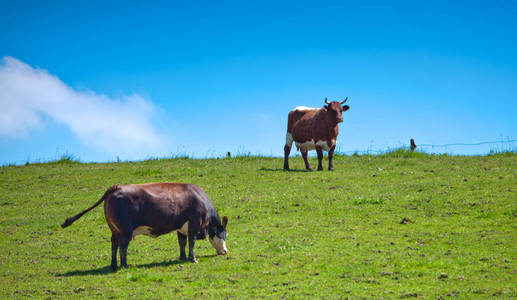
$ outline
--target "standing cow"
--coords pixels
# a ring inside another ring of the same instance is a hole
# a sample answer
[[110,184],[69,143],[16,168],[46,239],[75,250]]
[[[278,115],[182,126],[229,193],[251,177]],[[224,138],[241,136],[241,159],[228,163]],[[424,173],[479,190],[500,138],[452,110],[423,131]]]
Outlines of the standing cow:
[[318,171],[322,170],[323,149],[328,152],[329,162],[328,170],[333,170],[332,160],[338,134],[338,123],[343,122],[342,112],[347,111],[350,107],[347,105],[341,106],[346,102],[348,98],[341,102],[328,102],[325,97],[325,106],[319,109],[304,107],[297,107],[289,113],[286,140],[286,144],[284,148],[284,170],[289,170],[288,158],[290,153],[293,140],[296,144],[297,149],[301,151],[305,164],[307,170],[312,170],[307,157],[308,151],[316,149],[318,158]]
[[225,241],[227,236],[226,227],[228,219],[225,215],[221,220],[217,211],[204,191],[198,185],[178,183],[149,183],[147,184],[139,184],[117,185],[110,187],[105,193],[102,198],[89,208],[74,216],[67,219],[61,226],[64,228],[70,225],[86,213],[104,201],[104,211],[107,223],[112,233],[111,241],[112,249],[111,266],[113,270],[117,270],[117,251],[120,246],[120,256],[121,266],[127,266],[127,249],[130,241],[135,235],[143,234],[154,238],[172,231],[177,231],[178,240],[180,248],[180,259],[187,260],[185,249],[188,238],[189,248],[189,254],[188,259],[193,262],[197,262],[194,253],[194,246],[196,239],[204,239],[208,233],[210,241],[218,254],[222,255],[227,253]]

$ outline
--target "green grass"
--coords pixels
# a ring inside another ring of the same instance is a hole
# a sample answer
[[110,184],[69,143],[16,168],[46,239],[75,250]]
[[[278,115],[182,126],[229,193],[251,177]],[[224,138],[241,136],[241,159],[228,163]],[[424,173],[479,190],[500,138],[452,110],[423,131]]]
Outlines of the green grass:
[[[0,275],[1,281],[0,298],[95,298],[180,299],[205,298],[209,299],[238,298],[411,298],[513,298],[517,297],[517,155],[510,153],[471,157],[421,154],[398,150],[384,155],[336,156],[334,166],[337,171],[303,172],[303,160],[299,157],[290,158],[291,168],[300,171],[284,172],[282,159],[250,156],[227,159],[196,160],[184,158],[103,164],[82,164],[69,157],[50,163],[0,167]],[[230,255],[218,256],[207,240],[196,243],[197,264],[178,261],[179,252],[176,235],[170,234],[154,239],[140,235],[130,243],[128,257],[129,268],[110,272],[110,232],[105,222],[102,208],[97,208],[66,229],[59,226],[64,219],[90,206],[113,184],[154,182],[167,181],[196,183],[206,191],[221,214],[229,216],[227,245]]]

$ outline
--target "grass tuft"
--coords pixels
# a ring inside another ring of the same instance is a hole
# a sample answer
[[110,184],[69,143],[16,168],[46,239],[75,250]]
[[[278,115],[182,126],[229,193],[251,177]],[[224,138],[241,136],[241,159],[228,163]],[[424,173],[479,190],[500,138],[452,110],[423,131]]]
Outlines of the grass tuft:
[[80,163],[80,160],[73,155],[74,154],[64,153],[66,154],[62,154],[60,158],[52,161],[49,161],[48,164],[75,164]]
[[383,154],[380,154],[379,157],[386,158],[421,158],[430,156],[429,154],[417,151],[411,151],[407,149],[403,148],[401,148],[397,149],[391,150]]

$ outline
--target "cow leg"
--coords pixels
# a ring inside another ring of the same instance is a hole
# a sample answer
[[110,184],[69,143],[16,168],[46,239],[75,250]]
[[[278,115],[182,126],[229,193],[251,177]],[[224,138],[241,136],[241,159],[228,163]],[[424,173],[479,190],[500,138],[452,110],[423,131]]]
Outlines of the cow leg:
[[131,238],[131,234],[125,234],[121,233],[120,236],[119,241],[120,251],[120,255],[121,267],[128,267],[127,264],[127,251],[129,243]]
[[329,165],[328,170],[332,171],[334,170],[333,165],[333,156],[335,148],[335,145],[331,147],[328,153],[329,163]]
[[286,170],[286,171],[290,170],[288,161],[291,148],[290,147],[286,145],[284,148],[284,170]]
[[180,255],[179,259],[182,260],[187,260],[185,249],[187,242],[187,236],[179,232],[177,232],[178,239],[180,250]]
[[308,160],[308,150],[300,150],[302,154],[302,156],[304,160],[306,168],[308,171],[312,171],[312,169]]
[[112,234],[111,241],[112,248],[111,265],[112,270],[117,270],[117,254],[119,246],[119,236]]
[[322,165],[323,154],[322,147],[320,146],[316,146],[316,149],[318,161],[318,167],[317,169],[318,171],[322,171],[323,170]]
[[195,234],[191,234],[189,233],[188,239],[189,249],[189,253],[188,260],[192,262],[193,263],[197,263],[197,261],[194,254],[194,248],[196,239],[196,235]]
[[195,216],[191,215],[188,226],[188,237],[189,251],[188,260],[194,263],[197,263],[197,261],[194,254],[194,248],[196,240],[197,235],[200,230],[201,226],[201,219],[199,216]]
[[293,141],[292,134],[288,132],[287,131],[286,138],[286,144],[284,148],[284,170],[289,170],[288,158],[290,153]]

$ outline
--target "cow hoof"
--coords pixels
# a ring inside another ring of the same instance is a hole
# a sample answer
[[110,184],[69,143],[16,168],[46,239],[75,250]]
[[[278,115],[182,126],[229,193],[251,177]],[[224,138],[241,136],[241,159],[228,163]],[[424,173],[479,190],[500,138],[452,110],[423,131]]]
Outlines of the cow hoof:
[[111,265],[111,267],[113,271],[117,271],[117,265]]
[[327,170],[331,171],[334,171],[334,168],[330,168]]
[[194,258],[189,260],[191,261],[189,262],[194,263],[198,263],[197,259]]
[[186,256],[181,256],[180,255],[179,260],[184,261],[185,261],[187,260]]
[[322,168],[318,168],[317,171],[323,171],[323,169]]
[[286,171],[290,171],[290,169],[288,168],[283,167],[285,168],[282,170]]

